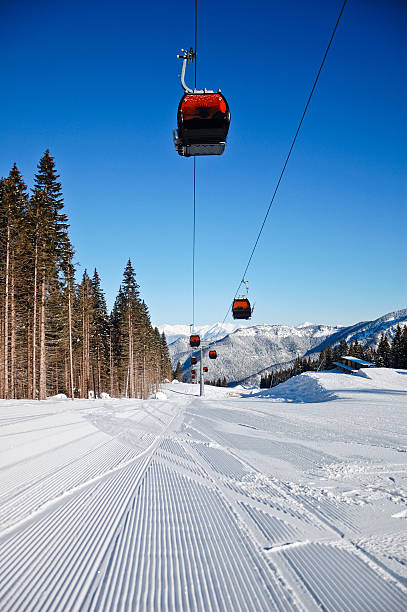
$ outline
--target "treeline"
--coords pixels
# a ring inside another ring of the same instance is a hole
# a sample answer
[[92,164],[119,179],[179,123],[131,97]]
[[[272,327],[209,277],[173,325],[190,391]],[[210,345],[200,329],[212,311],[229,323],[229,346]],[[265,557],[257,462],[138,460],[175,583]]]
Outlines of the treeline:
[[358,340],[348,343],[343,340],[332,347],[328,344],[327,348],[322,350],[318,358],[314,359],[308,358],[297,358],[292,367],[275,371],[268,375],[261,377],[260,388],[268,388],[273,387],[287,380],[293,376],[309,371],[328,370],[338,368],[333,363],[339,361],[342,357],[347,355],[361,359],[373,363],[378,367],[400,368],[407,369],[407,325],[402,328],[397,324],[396,332],[390,342],[386,334],[382,334],[376,350],[366,344],[362,345]]
[[80,284],[75,282],[74,249],[70,241],[68,219],[63,210],[63,194],[53,159],[47,149],[39,163],[31,195],[29,195],[21,174],[15,164],[8,177],[0,180],[0,397],[7,399],[21,398],[44,399],[48,396],[63,393],[71,397],[87,398],[91,390],[97,397],[106,392],[113,397],[147,397],[163,379],[172,377],[171,366],[165,335],[152,327],[147,307],[141,298],[133,267],[129,259],[125,269],[122,283],[112,311],[108,314],[104,295],[96,268],[91,278],[85,270]]
[[226,379],[226,377],[223,377],[223,379],[220,378],[209,381],[205,380],[205,384],[206,384],[219,387],[227,387],[228,385]]

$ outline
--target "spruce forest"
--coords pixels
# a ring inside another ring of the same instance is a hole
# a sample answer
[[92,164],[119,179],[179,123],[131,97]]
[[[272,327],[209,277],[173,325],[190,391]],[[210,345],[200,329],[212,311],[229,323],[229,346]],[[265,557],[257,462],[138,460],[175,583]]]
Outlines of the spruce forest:
[[39,162],[33,188],[30,195],[16,164],[11,170],[9,176],[0,181],[0,312],[1,318],[0,341],[0,397],[6,399],[41,399],[63,393],[72,398],[103,397],[104,393],[114,397],[145,398],[157,389],[160,382],[172,376],[170,359],[165,335],[151,325],[147,306],[141,298],[133,266],[130,259],[125,268],[122,282],[111,313],[108,314],[104,295],[97,269],[90,275],[85,271],[79,285],[75,279],[74,249],[70,241],[68,219],[63,210],[63,194],[53,158],[47,150]]

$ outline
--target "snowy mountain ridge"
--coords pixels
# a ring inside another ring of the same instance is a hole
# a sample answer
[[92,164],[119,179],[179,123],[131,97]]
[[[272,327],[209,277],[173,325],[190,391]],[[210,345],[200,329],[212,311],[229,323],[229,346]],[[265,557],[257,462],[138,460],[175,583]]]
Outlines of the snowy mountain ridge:
[[[220,339],[227,335],[244,326],[245,324],[241,322],[239,324],[235,323],[222,323],[218,322],[211,325],[199,325],[194,327],[194,332],[200,335],[201,339],[206,340],[210,340]],[[175,325],[165,324],[167,325],[158,326],[160,333],[165,333],[168,344],[171,344],[180,338],[184,336],[186,337],[190,335],[190,326],[182,324]]]
[[[343,339],[349,342],[356,340],[366,342],[372,346],[376,346],[383,331],[392,337],[398,323],[407,323],[407,308],[389,313],[373,321],[365,321],[349,326],[318,325],[305,323],[295,327],[284,325],[259,325],[243,327],[233,324],[204,326],[206,337],[201,335],[202,340],[209,340],[218,353],[218,358],[215,362],[207,360],[207,348],[204,349],[204,362],[209,366],[208,378],[211,380],[225,377],[228,382],[243,382],[247,384],[258,384],[261,376],[281,367],[288,367],[297,357],[315,355],[329,344],[333,345]],[[179,360],[184,370],[186,380],[190,380],[190,358],[193,353],[198,357],[198,352],[191,353],[189,345],[189,326],[184,326],[188,333],[180,336],[169,345],[173,368]],[[238,328],[227,333],[227,325]]]

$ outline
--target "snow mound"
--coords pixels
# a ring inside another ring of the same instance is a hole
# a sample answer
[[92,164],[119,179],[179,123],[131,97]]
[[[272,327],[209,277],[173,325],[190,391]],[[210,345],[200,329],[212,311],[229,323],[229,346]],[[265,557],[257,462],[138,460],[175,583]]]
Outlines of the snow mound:
[[359,371],[359,375],[372,381],[373,381],[378,388],[398,390],[403,390],[407,391],[407,370],[403,369],[377,368],[363,368]]
[[150,396],[150,399],[154,399],[158,400],[163,401],[168,399],[166,394],[165,393],[161,391],[158,391],[156,392]]
[[62,393],[56,395],[48,397],[47,396],[47,400],[51,401],[60,400],[66,400],[68,399],[67,395],[66,395]]
[[339,371],[307,372],[291,378],[285,382],[270,389],[266,389],[254,394],[245,394],[244,397],[254,397],[271,399],[275,401],[283,401],[301,403],[313,403],[329,401],[348,397],[349,394],[355,391],[369,393],[376,391],[388,393],[392,392],[407,396],[407,370],[383,368],[362,368],[355,376]]
[[323,402],[337,399],[336,395],[322,385],[320,381],[320,377],[316,377],[310,373],[303,373],[288,380],[270,389],[265,389],[256,394],[251,394],[250,397],[254,397],[272,399],[278,401],[283,401],[299,403],[312,403]]

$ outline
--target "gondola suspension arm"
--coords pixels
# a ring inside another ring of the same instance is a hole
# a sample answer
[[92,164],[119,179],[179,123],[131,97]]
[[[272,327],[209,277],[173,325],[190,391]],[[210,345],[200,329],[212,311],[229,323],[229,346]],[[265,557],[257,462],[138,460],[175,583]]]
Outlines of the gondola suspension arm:
[[[190,50],[181,49],[182,54],[178,54],[177,58],[183,60],[182,65],[181,74],[180,76],[181,84],[185,92],[191,94],[196,94],[215,93],[211,90],[205,89],[201,90],[195,89],[197,88],[191,89],[186,85],[185,80],[186,67],[189,62],[193,62],[196,58],[196,54],[191,47]],[[218,90],[219,93],[222,90]]]

